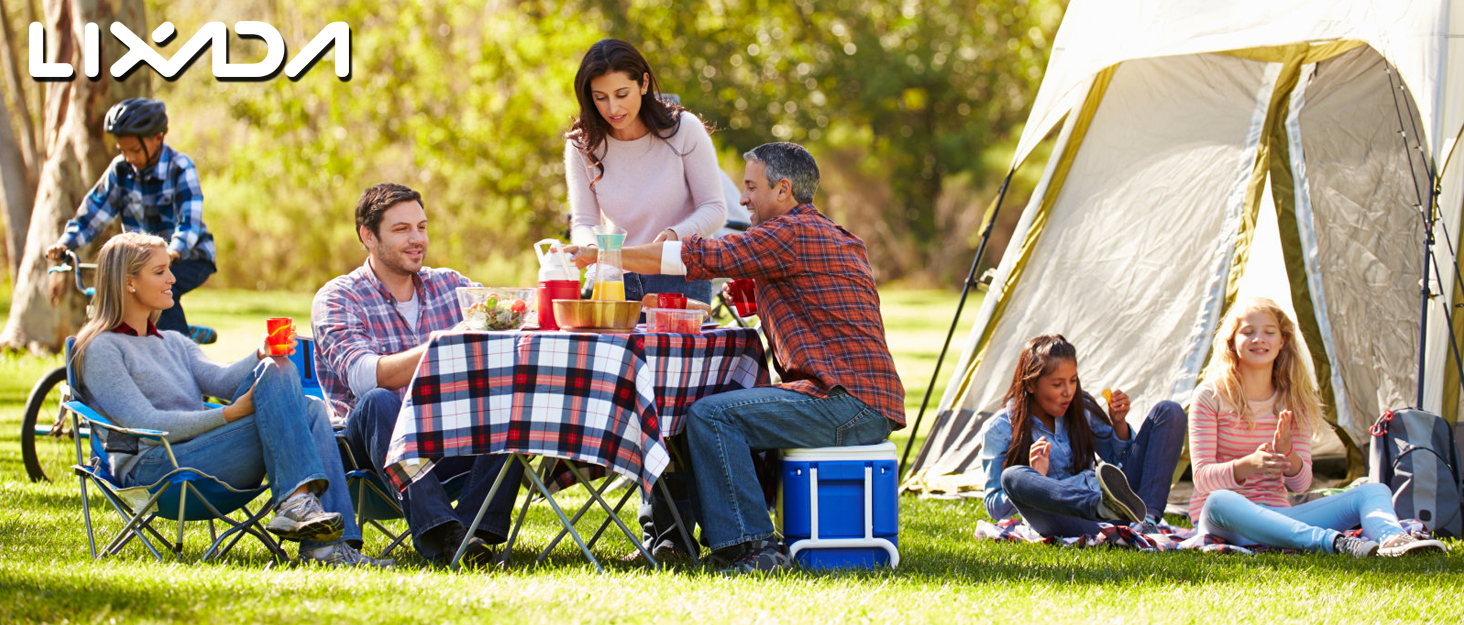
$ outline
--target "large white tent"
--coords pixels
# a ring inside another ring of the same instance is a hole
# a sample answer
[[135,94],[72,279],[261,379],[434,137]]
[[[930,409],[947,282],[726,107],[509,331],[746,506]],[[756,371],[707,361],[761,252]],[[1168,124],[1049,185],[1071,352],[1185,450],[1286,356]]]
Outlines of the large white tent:
[[[1137,423],[1158,399],[1186,403],[1199,380],[1220,315],[1239,294],[1254,293],[1278,299],[1296,316],[1328,411],[1342,442],[1365,443],[1367,428],[1383,409],[1418,404],[1420,359],[1424,407],[1456,420],[1460,385],[1445,314],[1450,302],[1464,302],[1455,277],[1463,211],[1464,155],[1445,167],[1464,122],[1464,0],[1072,0],[1011,167],[1020,166],[1044,138],[1053,140],[1052,155],[1001,260],[906,486],[913,490],[948,493],[979,488],[982,477],[975,462],[980,424],[998,409],[1023,342],[1038,334],[1061,332],[1079,347],[1079,370],[1087,388],[1123,388],[1136,399],[1129,420]],[[1432,223],[1438,274],[1430,274],[1426,326],[1421,327],[1426,223]]]

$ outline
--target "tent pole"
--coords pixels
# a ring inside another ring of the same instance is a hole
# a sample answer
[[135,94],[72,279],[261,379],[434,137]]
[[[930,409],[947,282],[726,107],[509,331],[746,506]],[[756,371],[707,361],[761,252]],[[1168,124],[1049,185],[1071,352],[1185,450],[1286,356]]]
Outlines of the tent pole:
[[1431,290],[1429,284],[1429,275],[1433,255],[1432,250],[1434,236],[1432,215],[1425,216],[1425,250],[1423,270],[1423,278],[1421,282],[1420,293],[1421,302],[1420,317],[1419,350],[1417,380],[1417,395],[1415,407],[1419,410],[1423,410],[1425,385],[1425,364],[1427,329],[1428,308]]
[[1015,164],[1009,171],[1001,185],[996,203],[984,227],[977,251],[968,272],[957,308],[946,338],[938,357],[934,372],[927,388],[914,424],[912,428],[900,461],[899,473],[903,481],[908,459],[935,385],[938,380],[942,364],[959,322],[964,305],[972,289],[977,285],[976,272],[985,251],[1010,182],[1016,170]]

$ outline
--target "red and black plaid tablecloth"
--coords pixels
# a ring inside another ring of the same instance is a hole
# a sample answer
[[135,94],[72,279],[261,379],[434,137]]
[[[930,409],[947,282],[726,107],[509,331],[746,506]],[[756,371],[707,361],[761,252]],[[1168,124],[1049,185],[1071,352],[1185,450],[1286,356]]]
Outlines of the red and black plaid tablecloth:
[[604,466],[639,482],[647,491],[670,461],[661,437],[681,432],[688,407],[700,397],[769,383],[763,347],[754,329],[720,329],[697,335],[665,334],[598,335],[594,334],[495,332],[441,333],[434,335],[406,395],[387,456],[388,477],[400,488],[435,459],[493,453],[521,453],[562,458]]

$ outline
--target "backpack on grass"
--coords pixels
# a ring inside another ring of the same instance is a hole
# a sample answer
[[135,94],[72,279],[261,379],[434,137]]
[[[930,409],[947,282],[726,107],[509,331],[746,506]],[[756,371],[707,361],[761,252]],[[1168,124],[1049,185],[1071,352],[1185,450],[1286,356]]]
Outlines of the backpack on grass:
[[1395,511],[1400,518],[1416,518],[1435,534],[1453,537],[1464,536],[1464,509],[1461,505],[1461,474],[1453,428],[1441,417],[1421,410],[1402,409],[1386,411],[1371,428],[1369,480],[1387,485],[1392,492]]

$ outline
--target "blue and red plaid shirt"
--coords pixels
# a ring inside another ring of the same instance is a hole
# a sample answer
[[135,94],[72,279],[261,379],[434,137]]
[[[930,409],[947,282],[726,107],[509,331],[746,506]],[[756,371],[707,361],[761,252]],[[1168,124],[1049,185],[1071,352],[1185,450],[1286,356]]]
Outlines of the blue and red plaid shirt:
[[152,234],[168,240],[168,248],[179,253],[182,259],[198,259],[215,260],[215,243],[202,220],[203,198],[196,168],[190,157],[163,144],[160,149],[157,162],[138,173],[120,154],[110,163],[106,172],[84,199],[74,218],[68,221],[59,242],[71,249],[87,244],[120,215],[124,231]]
[[863,241],[817,211],[812,204],[800,204],[785,215],[761,223],[747,231],[712,240],[694,235],[684,241],[681,255],[691,281],[720,277],[756,279],[758,308],[782,382],[777,386],[816,397],[825,397],[838,386],[891,420],[895,430],[905,426],[904,390],[886,343],[878,293]]
[[[451,269],[423,267],[414,278],[419,314],[415,331],[402,317],[396,307],[397,301],[376,275],[369,261],[351,273],[333,279],[317,292],[312,305],[312,327],[316,348],[316,376],[324,391],[335,420],[345,420],[358,400],[349,387],[349,372],[359,359],[368,355],[386,356],[406,351],[427,342],[432,332],[450,329],[462,319],[455,288],[481,286]],[[394,389],[402,397],[406,388]]]

